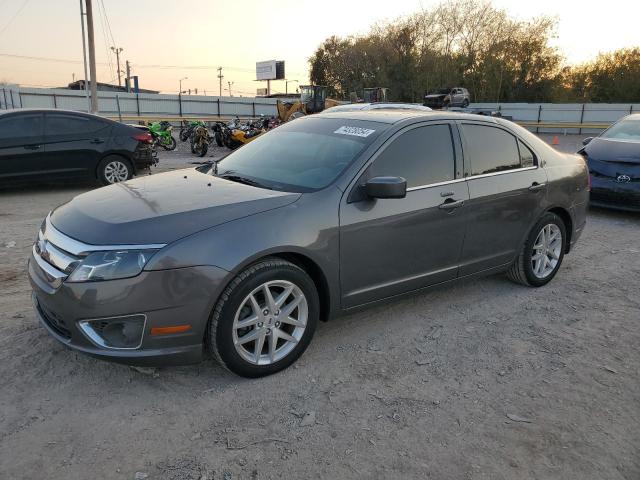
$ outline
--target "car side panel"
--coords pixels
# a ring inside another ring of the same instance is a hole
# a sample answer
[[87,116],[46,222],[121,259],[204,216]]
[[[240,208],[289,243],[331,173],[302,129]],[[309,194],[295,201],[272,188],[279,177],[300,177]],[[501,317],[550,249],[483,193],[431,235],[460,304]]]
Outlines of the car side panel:
[[570,213],[572,225],[571,244],[573,246],[577,241],[585,227],[589,201],[588,180],[588,170],[584,159],[578,155],[563,155],[556,158],[551,158],[547,161],[545,169],[548,177],[547,202],[549,208],[559,207]]
[[[113,125],[105,122],[103,128],[93,131],[51,134],[47,131],[47,123],[45,119],[45,150],[44,165],[51,178],[84,177],[94,177],[98,162],[104,155],[108,145]],[[46,117],[56,114],[54,113],[47,113]],[[66,116],[74,116],[65,112]]]
[[330,301],[329,316],[334,316],[340,309],[338,204],[342,193],[336,186],[321,191],[302,195],[298,201],[290,205],[240,219],[205,230],[168,245],[158,260],[151,259],[144,270],[158,270],[187,267],[191,265],[212,265],[229,271],[227,283],[250,264],[269,255],[286,254],[297,254],[309,259],[322,271],[328,288]]
[[43,140],[43,128],[44,118],[42,114],[37,112],[29,112],[25,114],[21,113],[7,115],[2,118],[3,122],[12,122],[22,117],[39,117],[39,122],[40,128],[38,132],[25,132],[25,136],[19,136],[7,138],[0,138],[0,181],[7,182],[14,180],[22,180],[33,178],[42,175],[42,165],[44,153]]

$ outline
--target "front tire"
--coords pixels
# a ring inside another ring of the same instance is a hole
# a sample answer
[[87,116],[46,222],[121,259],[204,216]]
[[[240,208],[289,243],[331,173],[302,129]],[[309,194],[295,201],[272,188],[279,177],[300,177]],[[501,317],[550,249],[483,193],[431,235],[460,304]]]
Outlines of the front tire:
[[219,363],[232,372],[244,377],[254,378],[273,374],[287,367],[297,360],[307,348],[314,334],[319,318],[319,297],[314,283],[304,271],[292,263],[276,258],[268,258],[249,267],[232,280],[220,297],[213,311],[206,337],[207,346]]
[[104,158],[99,164],[97,170],[97,177],[101,184],[106,186],[128,180],[133,177],[133,169],[131,164],[126,158],[111,155]]
[[563,259],[566,247],[566,227],[562,219],[554,213],[546,213],[531,230],[524,244],[520,253],[507,273],[510,280],[526,286],[537,287],[545,285],[551,281],[559,269]]
[[165,144],[166,143],[161,143],[162,148],[168,151],[171,151],[176,149],[177,143],[174,137],[172,136],[171,136],[169,141]]

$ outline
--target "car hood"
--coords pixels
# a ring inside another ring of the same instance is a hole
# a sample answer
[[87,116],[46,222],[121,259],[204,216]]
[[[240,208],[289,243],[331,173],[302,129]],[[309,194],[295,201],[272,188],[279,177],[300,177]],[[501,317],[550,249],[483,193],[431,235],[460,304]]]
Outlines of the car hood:
[[148,176],[98,189],[80,195],[53,211],[50,220],[54,227],[72,238],[93,245],[144,244],[169,243],[202,230],[237,219],[287,205],[297,200],[301,194],[274,191],[233,182],[190,169]]
[[640,164],[640,142],[636,142],[613,140],[596,137],[584,148],[585,153],[593,160]]

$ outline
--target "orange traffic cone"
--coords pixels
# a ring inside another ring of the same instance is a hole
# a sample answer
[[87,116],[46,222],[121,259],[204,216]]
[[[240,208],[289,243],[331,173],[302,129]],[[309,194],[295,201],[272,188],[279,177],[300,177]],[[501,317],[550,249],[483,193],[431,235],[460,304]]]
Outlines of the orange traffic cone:
[[552,145],[559,145],[559,140],[557,135],[555,135],[553,136]]

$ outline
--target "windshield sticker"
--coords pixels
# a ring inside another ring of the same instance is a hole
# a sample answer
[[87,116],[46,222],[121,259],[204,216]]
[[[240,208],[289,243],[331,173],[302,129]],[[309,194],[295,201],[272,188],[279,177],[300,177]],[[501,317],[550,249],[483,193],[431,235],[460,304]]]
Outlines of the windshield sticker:
[[375,130],[358,127],[350,126],[342,126],[332,133],[362,137],[367,137],[376,131]]

